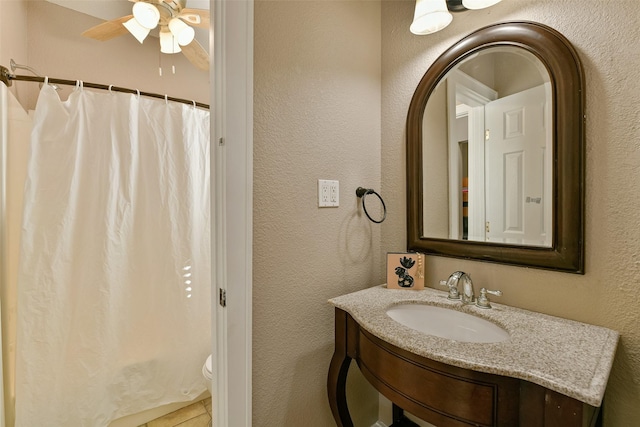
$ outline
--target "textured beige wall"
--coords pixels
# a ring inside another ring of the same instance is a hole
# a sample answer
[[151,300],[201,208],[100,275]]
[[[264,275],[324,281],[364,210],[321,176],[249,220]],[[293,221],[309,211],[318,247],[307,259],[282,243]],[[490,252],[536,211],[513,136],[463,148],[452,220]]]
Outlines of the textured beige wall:
[[[355,195],[358,185],[380,189],[380,3],[367,1],[258,1],[255,5],[254,67],[254,178],[253,377],[253,425],[257,427],[286,426],[324,427],[334,425],[326,395],[326,378],[333,347],[333,308],[326,302],[329,298],[381,283],[382,271],[378,258],[380,250],[380,226],[369,222],[363,215]],[[349,395],[359,400],[354,416],[358,425],[369,426],[377,419],[377,394],[360,378],[354,375]],[[318,209],[317,204],[317,179],[334,179],[340,181],[340,207]]]
[[634,100],[640,92],[640,3],[636,0],[578,0],[544,1],[506,0],[492,8],[455,15],[453,23],[443,31],[429,36],[414,36],[407,31],[412,18],[414,1],[390,1],[382,3],[382,185],[392,214],[382,229],[382,250],[398,250],[405,247],[405,210],[404,129],[408,105],[418,81],[437,56],[463,36],[485,25],[508,20],[529,20],[544,23],[562,32],[577,49],[585,69],[587,110],[586,145],[586,272],[584,276],[437,257],[428,257],[426,281],[432,286],[455,270],[461,269],[471,274],[477,287],[498,288],[505,293],[500,302],[527,309],[607,327],[619,331],[621,338],[611,375],[605,401],[605,425],[614,427],[640,425],[640,311],[637,307],[640,303],[640,222],[637,184],[640,180],[640,135],[638,110]]
[[[10,70],[10,59],[15,58],[17,62],[19,58],[26,57],[27,49],[27,10],[26,3],[22,0],[1,0],[0,17],[0,64]],[[17,96],[16,87],[14,86],[9,90]]]

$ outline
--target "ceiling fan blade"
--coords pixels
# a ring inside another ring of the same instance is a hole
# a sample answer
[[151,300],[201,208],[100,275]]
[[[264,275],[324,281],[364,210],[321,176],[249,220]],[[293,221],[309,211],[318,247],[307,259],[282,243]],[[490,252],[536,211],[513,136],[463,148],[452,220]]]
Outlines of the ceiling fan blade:
[[181,46],[182,52],[189,61],[195,66],[200,69],[204,71],[209,71],[209,56],[208,54],[198,41],[194,39],[189,45]]
[[210,14],[208,10],[200,9],[188,8],[184,8],[178,16],[182,19],[187,23],[192,26],[205,29],[209,29],[210,21]]
[[83,32],[82,36],[101,41],[105,41],[128,33],[128,30],[122,24],[133,17],[133,15],[128,15],[110,21],[106,21]]

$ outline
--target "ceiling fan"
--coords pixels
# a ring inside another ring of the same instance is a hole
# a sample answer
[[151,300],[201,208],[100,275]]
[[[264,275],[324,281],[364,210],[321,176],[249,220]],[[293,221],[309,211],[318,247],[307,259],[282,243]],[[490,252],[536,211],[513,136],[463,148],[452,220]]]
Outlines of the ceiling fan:
[[150,31],[159,26],[160,49],[162,53],[171,54],[182,52],[191,63],[198,68],[205,71],[209,69],[209,55],[195,38],[195,32],[193,27],[209,29],[210,16],[208,10],[200,9],[186,8],[186,0],[128,0],[134,3],[132,10],[132,14],[104,22],[85,31],[81,35],[101,41],[105,41],[125,34],[130,33],[142,44]]

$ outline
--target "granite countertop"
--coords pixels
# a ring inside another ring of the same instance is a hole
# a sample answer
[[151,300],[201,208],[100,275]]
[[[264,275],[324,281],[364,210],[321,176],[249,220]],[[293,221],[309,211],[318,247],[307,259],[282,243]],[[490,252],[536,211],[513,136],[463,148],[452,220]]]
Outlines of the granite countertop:
[[[383,340],[398,347],[429,359],[455,366],[482,372],[522,379],[542,386],[596,407],[601,405],[615,353],[619,334],[615,331],[605,328],[520,309],[492,302],[492,309],[482,309],[472,305],[463,306],[459,301],[448,300],[446,292],[428,288],[421,290],[405,290],[387,289],[385,284],[331,299],[330,303],[350,314],[362,328]],[[386,313],[387,309],[395,305],[405,303],[429,304],[462,311],[491,321],[509,332],[510,340],[496,343],[474,343],[460,342],[421,333],[392,320]]]

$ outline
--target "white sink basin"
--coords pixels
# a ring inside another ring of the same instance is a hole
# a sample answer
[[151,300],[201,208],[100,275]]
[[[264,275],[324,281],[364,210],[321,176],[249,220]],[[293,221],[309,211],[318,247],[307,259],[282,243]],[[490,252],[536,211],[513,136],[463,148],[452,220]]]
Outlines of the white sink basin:
[[403,325],[423,333],[462,342],[489,343],[505,341],[509,339],[509,333],[492,322],[463,312],[430,305],[418,304],[401,304],[387,310],[387,315]]

